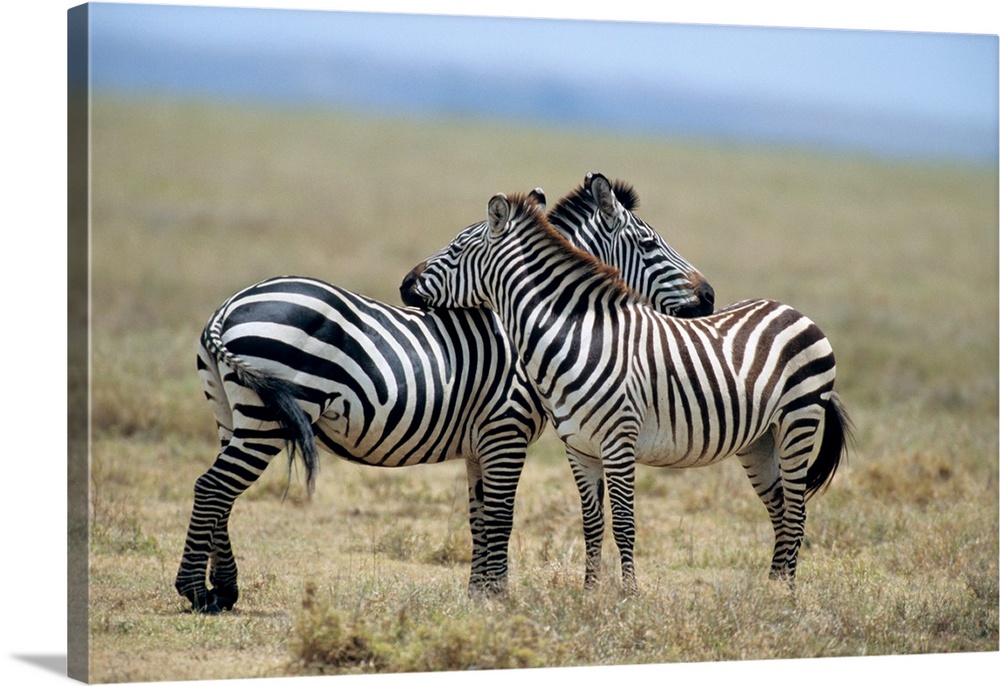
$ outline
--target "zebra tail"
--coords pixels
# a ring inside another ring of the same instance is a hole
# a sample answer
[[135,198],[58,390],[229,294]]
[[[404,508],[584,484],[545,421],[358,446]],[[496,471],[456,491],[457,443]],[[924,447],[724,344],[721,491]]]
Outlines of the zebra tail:
[[315,436],[310,419],[298,402],[295,384],[268,374],[232,354],[225,346],[221,338],[218,320],[203,332],[203,343],[218,361],[223,362],[234,370],[240,382],[259,396],[266,407],[277,411],[278,421],[287,437],[289,462],[289,471],[297,455],[301,455],[306,474],[307,493],[310,498],[314,490],[318,458]]
[[279,378],[265,375],[254,369],[248,375],[245,367],[240,377],[244,384],[259,395],[265,405],[277,409],[278,419],[288,438],[289,470],[299,454],[305,467],[307,492],[310,498],[314,490],[318,457],[315,437],[309,417],[298,403],[294,384]]
[[848,451],[848,443],[852,441],[852,423],[837,392],[831,392],[825,410],[825,427],[819,452],[816,459],[809,467],[807,472],[805,496],[807,500],[818,493],[824,492],[831,482],[842,460],[846,462]]

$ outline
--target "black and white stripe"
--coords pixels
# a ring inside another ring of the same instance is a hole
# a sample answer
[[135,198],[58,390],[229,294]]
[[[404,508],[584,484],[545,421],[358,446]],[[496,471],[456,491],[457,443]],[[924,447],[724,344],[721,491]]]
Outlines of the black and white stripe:
[[632,290],[646,297],[653,307],[662,312],[684,317],[711,314],[714,302],[714,290],[695,269],[635,213],[639,203],[638,195],[632,186],[620,180],[610,181],[601,174],[590,173],[577,190],[565,197],[548,213],[547,218],[553,227],[574,245],[593,255],[599,260],[618,269],[621,277]]
[[[514,496],[527,449],[545,427],[541,405],[495,315],[481,309],[428,312],[391,306],[311,278],[281,277],[260,282],[232,296],[214,314],[203,331],[197,360],[202,383],[216,418],[222,450],[209,470],[197,479],[188,534],[175,585],[197,610],[212,612],[232,608],[238,597],[237,570],[227,529],[234,500],[253,483],[287,443],[302,456],[311,490],[320,447],[345,459],[376,466],[394,467],[464,458],[467,464],[473,553],[469,590],[501,590],[506,582],[508,545],[513,515]],[[660,250],[648,249],[649,260],[677,265],[649,284],[648,297],[662,299],[673,310],[703,311],[704,279],[658,237]],[[635,241],[626,231],[589,237],[593,243]],[[529,201],[544,206],[544,196],[536,190]],[[642,262],[634,260],[624,266],[638,272]],[[609,255],[627,254],[621,247]]]
[[700,319],[678,319],[659,313],[624,285],[612,269],[566,242],[539,211],[519,195],[509,199],[499,193],[488,204],[488,224],[466,228],[453,243],[416,267],[406,278],[405,302],[426,307],[487,307],[496,312],[519,355],[549,417],[565,445],[581,497],[587,558],[585,584],[597,581],[604,527],[603,502],[605,481],[612,511],[614,537],[621,556],[624,589],[634,593],[634,472],[636,463],[679,468],[706,465],[735,454],[740,459],[756,492],[767,507],[776,536],[770,575],[793,581],[804,528],[806,499],[830,481],[844,453],[849,422],[834,387],[835,361],[829,341],[811,320],[787,305],[768,300],[745,301]]

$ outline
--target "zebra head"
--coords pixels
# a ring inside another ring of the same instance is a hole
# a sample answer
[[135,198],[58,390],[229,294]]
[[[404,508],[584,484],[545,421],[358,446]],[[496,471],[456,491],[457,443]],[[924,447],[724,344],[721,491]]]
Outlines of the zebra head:
[[495,310],[495,304],[490,285],[510,265],[514,265],[515,271],[531,272],[531,261],[524,261],[525,249],[521,242],[505,240],[516,233],[521,226],[543,223],[552,237],[570,249],[575,250],[550,227],[544,213],[544,195],[537,189],[528,195],[514,194],[509,198],[502,193],[495,194],[489,202],[486,221],[471,225],[461,231],[447,246],[413,268],[404,278],[400,287],[401,298],[404,304],[424,309],[443,308],[468,308],[485,306]]
[[[471,286],[474,282],[469,276],[468,271],[486,249],[490,238],[500,233],[499,228],[491,229],[490,222],[494,219],[491,199],[489,220],[470,225],[461,231],[446,247],[429,257],[405,276],[400,287],[401,299],[405,305],[426,309],[440,307],[451,307],[466,308],[483,306],[484,302],[482,294]],[[541,188],[536,188],[526,195],[516,194],[517,204],[523,207],[529,217],[541,216],[544,220],[546,198]],[[434,269],[426,270],[430,264],[436,265]],[[498,194],[493,199],[505,196]]]
[[704,276],[679,254],[653,229],[633,213],[638,205],[638,197],[632,186],[620,181],[611,182],[600,173],[589,173],[580,187],[557,203],[548,213],[549,222],[573,244],[619,270],[622,278],[631,289],[646,298],[653,307],[667,314],[683,317],[695,317],[713,313],[714,291]]

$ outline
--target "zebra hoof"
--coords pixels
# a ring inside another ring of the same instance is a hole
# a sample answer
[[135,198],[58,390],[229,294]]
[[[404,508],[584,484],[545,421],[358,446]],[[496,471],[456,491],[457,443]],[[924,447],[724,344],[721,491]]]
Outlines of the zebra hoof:
[[771,582],[786,586],[789,590],[794,591],[795,589],[795,578],[794,574],[784,570],[774,570],[772,569],[769,575],[769,579]]
[[202,606],[193,607],[192,612],[196,614],[215,615],[220,613],[226,609],[231,609],[231,603],[228,608],[224,607],[224,603],[219,598],[214,591],[207,591],[205,602]]
[[508,594],[508,588],[506,575],[496,577],[488,576],[477,577],[470,580],[467,593],[470,598],[485,598],[506,597]]
[[231,611],[238,599],[239,595],[238,589],[234,587],[218,587],[209,591],[209,596],[214,600],[214,604],[217,608],[216,612],[223,611]]
[[203,589],[189,589],[181,591],[179,588],[180,595],[188,600],[191,603],[190,612],[195,613],[204,612],[209,603],[209,593]]
[[238,591],[231,589],[218,590],[214,589],[199,594],[192,590],[183,595],[191,602],[191,613],[213,615],[232,610],[238,598]]

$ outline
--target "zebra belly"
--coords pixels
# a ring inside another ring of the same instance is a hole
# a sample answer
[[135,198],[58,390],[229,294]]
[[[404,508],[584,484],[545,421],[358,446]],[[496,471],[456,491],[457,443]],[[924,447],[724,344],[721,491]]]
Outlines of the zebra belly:
[[332,422],[321,420],[315,426],[318,442],[321,448],[345,460],[379,467],[397,467],[428,463],[433,463],[462,458],[472,453],[472,448],[463,441],[457,441],[436,445],[429,445],[416,441],[395,443],[388,449],[384,443],[376,444],[369,440],[360,445],[355,444],[344,435],[339,420]]
[[370,397],[360,398],[348,388],[339,387],[329,393],[327,401],[314,425],[319,445],[335,455],[351,461],[389,467],[438,462],[465,457],[473,452],[471,425],[475,425],[476,416],[483,411],[482,406],[463,404],[451,388],[429,385],[421,389],[421,394],[401,393],[390,398],[387,404],[373,403]]
[[711,439],[707,440],[700,427],[691,427],[685,424],[674,426],[661,425],[653,417],[642,424],[636,443],[635,452],[637,462],[646,465],[658,467],[685,468],[704,466],[716,463],[736,453],[739,447],[730,450],[720,451],[718,445],[712,443]]
[[[661,430],[654,424],[643,424],[635,444],[635,462],[651,466],[683,468],[707,465],[723,459],[729,455],[707,455],[677,441],[678,437],[672,431]],[[563,421],[556,426],[557,433],[569,450],[580,456],[585,456],[600,460],[604,459],[602,440],[602,434],[587,429],[591,427],[579,427],[571,421]]]
[[717,463],[731,455],[703,454],[695,454],[672,450],[665,450],[660,446],[654,446],[650,448],[636,449],[636,461],[641,464],[657,467],[682,468],[687,468],[705,466]]
[[644,429],[640,431],[635,450],[636,462],[650,466],[683,468],[698,466],[709,463],[716,460],[704,461],[701,454],[692,451],[689,446],[677,444],[677,437],[670,432]]

